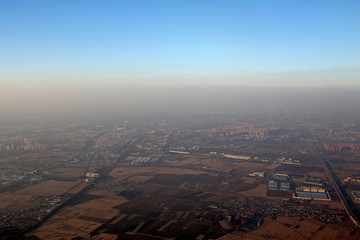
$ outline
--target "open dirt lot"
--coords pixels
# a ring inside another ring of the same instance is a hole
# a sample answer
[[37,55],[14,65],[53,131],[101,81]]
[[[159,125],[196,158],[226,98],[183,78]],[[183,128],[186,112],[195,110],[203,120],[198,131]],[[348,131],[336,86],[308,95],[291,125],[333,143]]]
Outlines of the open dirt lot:
[[187,169],[181,169],[165,167],[155,167],[157,168],[151,167],[117,167],[119,168],[115,168],[110,172],[109,176],[116,178],[116,180],[124,180],[131,177],[136,176],[153,176],[156,174],[173,174],[177,175],[190,174],[198,175],[196,174],[208,174],[207,172]]
[[233,168],[233,169],[245,174],[253,173],[253,172],[265,169],[272,169],[277,167],[273,164],[270,164],[254,162],[247,161],[237,162],[234,161]]
[[41,196],[51,196],[58,195],[62,194],[66,192],[71,188],[80,182],[80,180],[76,181],[61,181],[49,180],[49,181],[38,183],[40,184],[31,185],[16,192],[17,193],[22,195]]
[[85,171],[83,167],[70,167],[66,168],[60,168],[52,169],[52,171],[58,173],[54,176],[58,177],[71,178],[79,178],[85,175]]
[[[10,162],[14,161],[20,157],[18,156],[8,156],[4,157],[0,157],[0,163],[4,164],[5,163],[12,163]],[[3,167],[2,165],[1,167]]]
[[15,193],[11,193],[5,192],[7,193],[1,193],[0,196],[0,211],[16,211],[24,209],[29,209],[35,206],[35,204],[33,200],[33,197],[29,195],[24,195]]
[[136,175],[134,176],[132,176],[127,179],[127,181],[134,182],[144,182],[149,180],[154,177],[152,176]]
[[266,197],[267,191],[267,185],[265,184],[261,184],[256,187],[247,191],[240,191],[239,194],[241,194],[243,196],[251,196]]
[[[196,166],[196,167],[208,169],[221,171],[223,172],[227,172],[231,171],[231,168],[232,164],[228,162],[222,161],[217,160],[219,159],[208,157],[200,157],[192,156],[178,162],[174,163],[174,166],[185,167],[189,167]],[[174,159],[176,159],[175,156]]]
[[62,181],[48,180],[50,181],[42,182],[37,184],[31,185],[20,190],[13,192],[8,192],[0,194],[0,210],[5,209],[8,211],[14,211],[24,209],[28,209],[34,207],[35,203],[33,197],[40,196],[48,197],[62,194],[66,192],[73,187],[81,181]]

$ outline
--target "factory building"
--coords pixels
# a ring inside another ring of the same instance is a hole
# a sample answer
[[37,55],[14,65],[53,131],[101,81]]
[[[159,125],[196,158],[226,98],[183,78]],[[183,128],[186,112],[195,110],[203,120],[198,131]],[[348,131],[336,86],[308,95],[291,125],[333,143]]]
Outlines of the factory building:
[[290,186],[290,183],[288,182],[279,182],[272,180],[270,180],[268,184],[268,190],[285,191],[289,191],[291,190]]
[[262,178],[264,178],[264,172],[254,172],[255,177]]
[[288,182],[280,182],[280,185],[279,190],[284,191],[290,191],[290,183]]
[[331,199],[328,193],[325,189],[319,187],[315,187],[314,186],[310,187],[301,187],[297,188],[295,193],[293,196],[294,198],[312,200],[326,200],[330,201]]
[[279,190],[278,182],[271,180],[268,182],[268,190]]
[[317,186],[321,187],[325,184],[324,183],[315,181],[313,180],[301,178],[293,178],[292,180],[295,182],[303,183],[305,184]]
[[310,186],[312,187],[303,187],[298,189],[302,189],[299,191],[310,192],[325,192],[325,189],[315,186]]
[[273,179],[277,180],[281,180],[286,181],[289,179],[289,175],[285,174],[274,174],[273,177]]
[[264,172],[255,172],[250,174],[249,175],[249,176],[254,177],[260,178],[264,178]]
[[99,173],[95,171],[90,171],[92,172],[87,172],[86,175],[86,177],[91,178],[95,178],[100,177],[100,174]]
[[307,184],[311,185],[320,186],[320,187],[324,185],[322,184],[324,183],[315,181],[309,179],[305,179],[304,183]]

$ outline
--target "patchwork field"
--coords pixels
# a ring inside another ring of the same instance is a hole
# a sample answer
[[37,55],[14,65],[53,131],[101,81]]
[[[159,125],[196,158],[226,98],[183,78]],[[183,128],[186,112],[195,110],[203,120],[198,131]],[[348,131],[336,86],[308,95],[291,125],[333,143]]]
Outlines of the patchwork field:
[[41,239],[70,239],[73,237],[80,237],[88,239],[91,231],[92,231],[116,215],[119,212],[114,207],[127,201],[127,199],[112,193],[101,191],[89,191],[88,193],[73,201],[67,206],[31,234]]
[[[115,166],[106,177],[95,182],[93,188],[75,198],[27,237],[34,236],[41,239],[165,239],[173,238],[178,239],[286,239],[323,239],[324,236],[333,239],[340,237],[337,233],[343,231],[347,239],[355,239],[360,235],[353,231],[352,225],[347,221],[337,224],[331,224],[318,221],[311,218],[291,218],[279,217],[275,220],[266,218],[260,228],[248,233],[238,232],[226,235],[233,225],[229,220],[227,210],[221,209],[220,205],[213,207],[212,203],[226,202],[230,199],[246,197],[257,197],[268,198],[267,180],[248,176],[249,173],[267,169],[274,170],[280,164],[272,164],[243,161],[226,161],[201,156],[197,159],[193,156],[187,157],[181,156],[181,161],[173,163],[169,166]],[[52,180],[22,190],[23,194],[40,193],[42,187],[48,189],[48,194],[54,194],[66,191],[70,193],[75,193],[85,187],[87,183],[59,181]],[[246,223],[254,213],[244,210],[236,221],[242,224]],[[68,173],[66,168],[56,170],[72,178],[79,174],[76,168],[71,168]],[[326,206],[322,202],[318,204],[339,212],[339,204],[328,202]],[[271,197],[274,201],[282,197]],[[227,172],[221,169],[228,168]]]

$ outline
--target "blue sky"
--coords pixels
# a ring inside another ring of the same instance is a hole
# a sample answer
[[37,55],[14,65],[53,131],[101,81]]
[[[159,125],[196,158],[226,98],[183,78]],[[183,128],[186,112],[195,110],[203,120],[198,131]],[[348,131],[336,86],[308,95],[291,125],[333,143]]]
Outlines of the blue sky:
[[163,84],[200,84],[262,86],[360,86],[360,1],[321,1],[257,0],[245,1],[180,0],[176,1],[168,0],[78,1],[25,1],[10,0],[12,1],[0,1],[0,81],[1,85],[72,84],[146,85]]

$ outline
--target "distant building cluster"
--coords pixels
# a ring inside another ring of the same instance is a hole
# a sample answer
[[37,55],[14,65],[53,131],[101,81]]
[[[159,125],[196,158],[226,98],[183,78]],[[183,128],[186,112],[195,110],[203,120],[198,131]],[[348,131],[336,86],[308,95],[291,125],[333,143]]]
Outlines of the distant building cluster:
[[27,151],[32,151],[36,150],[45,151],[46,149],[45,145],[38,143],[33,143],[27,139],[25,137],[24,140],[24,145],[23,149]]
[[326,150],[329,151],[333,152],[350,151],[360,151],[360,144],[352,143],[324,143],[323,145]]
[[5,151],[17,151],[21,150],[28,151],[44,151],[46,150],[46,146],[42,144],[38,143],[34,143],[29,140],[25,138],[23,139],[23,143],[17,143],[19,142],[14,143],[0,144],[0,150]]
[[222,138],[226,136],[236,136],[241,137],[244,139],[264,140],[267,139],[266,133],[266,129],[261,128],[257,128],[253,126],[249,125],[235,125],[231,126],[221,127],[217,129],[215,129],[207,130],[207,137],[212,138],[217,138],[217,140],[221,141],[221,137]]
[[177,145],[172,145],[168,148],[172,150],[188,151],[197,151],[199,150],[199,146],[197,145],[192,146],[184,145],[185,146]]
[[16,147],[14,147],[14,144],[0,144],[0,150],[11,151],[15,150]]

